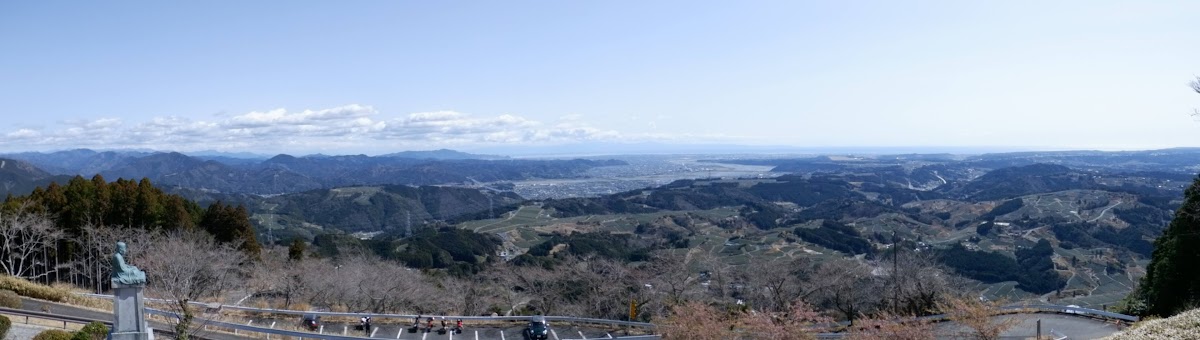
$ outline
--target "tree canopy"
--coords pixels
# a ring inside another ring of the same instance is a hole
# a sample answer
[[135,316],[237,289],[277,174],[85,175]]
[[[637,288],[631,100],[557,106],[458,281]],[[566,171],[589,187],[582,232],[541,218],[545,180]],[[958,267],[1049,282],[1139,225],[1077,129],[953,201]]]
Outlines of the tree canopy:
[[1174,218],[1162,235],[1155,242],[1151,261],[1136,293],[1140,301],[1145,303],[1145,310],[1130,310],[1141,314],[1165,316],[1174,315],[1200,303],[1200,271],[1195,270],[1194,266],[1200,259],[1200,177],[1185,191],[1185,202],[1176,212]]

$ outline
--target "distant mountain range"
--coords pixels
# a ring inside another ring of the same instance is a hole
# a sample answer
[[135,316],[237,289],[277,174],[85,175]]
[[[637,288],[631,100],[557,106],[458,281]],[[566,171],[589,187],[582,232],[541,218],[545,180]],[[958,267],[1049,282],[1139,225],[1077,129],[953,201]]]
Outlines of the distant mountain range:
[[465,160],[469,159],[486,160],[491,160],[510,159],[506,156],[489,155],[473,154],[447,149],[437,149],[439,150],[421,151],[406,151],[382,155],[379,157],[390,157],[401,158],[422,159],[453,160]]
[[26,194],[33,191],[36,187],[44,187],[53,182],[65,183],[72,176],[55,175],[51,174],[36,167],[29,163],[17,160],[5,158],[0,158],[0,194],[6,194],[10,193],[19,195]]
[[10,174],[11,189],[4,191],[19,194],[29,191],[28,184],[57,175],[90,177],[98,174],[109,180],[150,178],[156,184],[168,187],[182,187],[211,192],[262,194],[279,194],[326,188],[362,185],[435,185],[531,179],[550,179],[573,178],[594,167],[626,164],[615,160],[514,160],[499,156],[475,155],[451,150],[417,151],[378,156],[353,155],[341,156],[314,155],[299,157],[283,154],[263,159],[250,159],[215,155],[191,156],[176,152],[154,153],[135,151],[98,151],[80,149],[48,153],[18,153],[1,156],[18,161],[30,171]]

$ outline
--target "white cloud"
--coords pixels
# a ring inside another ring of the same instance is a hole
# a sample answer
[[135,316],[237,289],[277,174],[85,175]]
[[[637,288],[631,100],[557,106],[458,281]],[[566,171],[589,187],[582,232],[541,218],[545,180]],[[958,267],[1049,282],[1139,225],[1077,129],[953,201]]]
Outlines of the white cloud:
[[354,104],[344,106],[316,111],[308,110],[297,113],[290,113],[285,109],[281,108],[263,112],[256,111],[233,117],[227,121],[228,125],[236,127],[262,127],[284,125],[314,125],[326,122],[331,122],[370,116],[378,113],[373,107]]
[[21,129],[5,133],[0,148],[16,151],[28,150],[32,146],[47,148],[142,148],[185,151],[214,149],[221,150],[271,152],[280,151],[305,152],[351,150],[371,150],[383,145],[393,148],[401,147],[470,146],[505,144],[532,144],[565,143],[621,139],[623,135],[616,131],[597,128],[584,121],[580,115],[566,115],[549,124],[515,114],[484,116],[452,111],[422,112],[398,115],[381,113],[370,106],[353,104],[334,108],[293,112],[283,108],[232,115],[224,114],[209,120],[197,120],[175,116],[163,116],[126,125],[119,119],[111,118],[65,122],[58,128]]
[[121,125],[121,120],[117,118],[103,118],[88,122],[87,122],[82,126],[89,129],[107,129],[114,128]]
[[13,131],[6,134],[5,136],[10,139],[32,139],[40,137],[41,133],[38,131],[30,129],[18,129],[20,130]]

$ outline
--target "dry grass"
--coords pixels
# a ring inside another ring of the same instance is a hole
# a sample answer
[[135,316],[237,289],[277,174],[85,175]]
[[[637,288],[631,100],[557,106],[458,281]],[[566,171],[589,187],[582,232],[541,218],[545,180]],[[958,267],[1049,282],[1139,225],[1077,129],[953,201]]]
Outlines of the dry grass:
[[66,289],[56,288],[35,283],[19,278],[5,275],[0,277],[0,290],[10,290],[22,296],[44,300],[59,302],[63,302],[70,294]]
[[1160,319],[1144,320],[1123,331],[1103,339],[1120,340],[1129,339],[1135,340],[1148,339],[1200,339],[1200,309],[1194,309],[1166,319]]
[[66,291],[68,293],[62,302],[75,306],[101,311],[112,311],[114,308],[113,301],[110,299],[85,296],[80,295],[77,293],[90,293],[90,291],[78,288],[68,284],[60,283],[56,283],[51,286],[54,289]]

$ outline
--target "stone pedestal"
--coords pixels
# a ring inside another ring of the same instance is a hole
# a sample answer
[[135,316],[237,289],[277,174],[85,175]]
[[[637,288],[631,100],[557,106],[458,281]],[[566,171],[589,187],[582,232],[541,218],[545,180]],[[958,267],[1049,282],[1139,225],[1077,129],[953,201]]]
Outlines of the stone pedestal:
[[114,295],[114,319],[111,340],[153,340],[154,336],[146,321],[143,293],[144,285],[126,285],[114,283],[113,287]]

